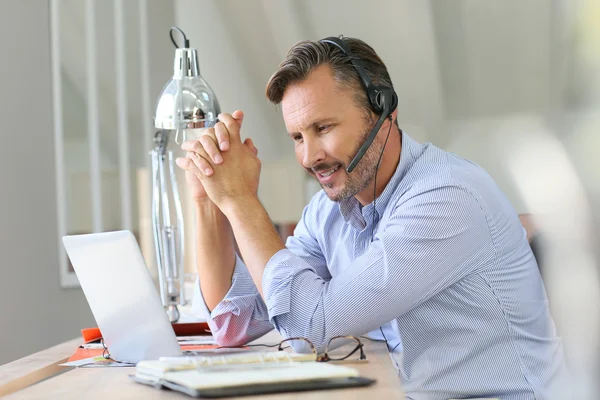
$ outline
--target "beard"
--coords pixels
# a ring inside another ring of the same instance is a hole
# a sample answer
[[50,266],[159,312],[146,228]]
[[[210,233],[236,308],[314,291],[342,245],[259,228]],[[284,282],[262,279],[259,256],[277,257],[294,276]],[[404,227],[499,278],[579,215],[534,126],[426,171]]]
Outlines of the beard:
[[336,189],[334,184],[320,184],[331,201],[340,202],[348,199],[356,195],[368,187],[375,177],[376,168],[383,145],[382,141],[377,137],[375,139],[350,175],[346,170],[349,164],[355,156],[371,131],[372,128],[371,123],[367,123],[362,134],[357,143],[357,145],[347,162],[342,162],[322,164],[312,167],[316,170],[328,170],[340,165],[339,172],[345,176],[342,177],[343,181],[340,188]]

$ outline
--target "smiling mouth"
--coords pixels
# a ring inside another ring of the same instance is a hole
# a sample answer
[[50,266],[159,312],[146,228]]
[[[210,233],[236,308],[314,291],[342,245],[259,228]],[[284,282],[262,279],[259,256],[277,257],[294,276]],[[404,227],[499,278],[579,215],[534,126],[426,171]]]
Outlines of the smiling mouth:
[[336,178],[341,170],[342,164],[328,170],[322,170],[318,172],[313,171],[317,180],[318,180],[322,187],[326,187],[325,186],[329,187],[334,184],[334,181],[338,178]]
[[316,176],[317,175],[322,178],[326,178],[330,176],[337,171],[340,167],[340,165],[329,170],[322,172],[316,172]]

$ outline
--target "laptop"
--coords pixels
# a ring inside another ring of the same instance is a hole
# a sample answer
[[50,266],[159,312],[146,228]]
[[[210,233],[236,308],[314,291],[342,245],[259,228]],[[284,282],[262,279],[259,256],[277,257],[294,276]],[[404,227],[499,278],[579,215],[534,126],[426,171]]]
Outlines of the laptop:
[[131,363],[163,357],[180,356],[182,352],[162,304],[157,290],[146,266],[138,244],[133,234],[129,230],[91,234],[64,236],[62,240],[93,314],[112,358],[116,361]]

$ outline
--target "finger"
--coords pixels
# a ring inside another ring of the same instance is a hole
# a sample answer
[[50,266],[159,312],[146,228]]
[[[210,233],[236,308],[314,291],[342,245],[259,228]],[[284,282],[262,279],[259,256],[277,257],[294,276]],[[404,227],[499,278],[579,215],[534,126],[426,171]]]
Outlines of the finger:
[[201,172],[191,158],[185,157],[178,157],[175,161],[178,166],[182,169],[193,174],[195,176],[200,179],[201,178],[206,174],[205,172]]
[[225,151],[229,149],[230,143],[230,134],[229,127],[222,121],[221,121],[214,125],[214,128],[217,142],[221,151]]
[[208,155],[200,155],[194,152],[189,152],[186,154],[186,158],[189,158],[195,165],[198,169],[200,171],[206,176],[211,176],[214,172],[212,167],[208,160]]
[[234,114],[240,119],[236,119],[233,115],[226,113],[221,113],[219,116],[219,120],[223,122],[226,126],[229,132],[230,140],[236,139],[240,139],[240,133],[241,125],[243,121],[244,116],[242,111],[237,110]]
[[[203,149],[206,154],[215,164],[222,164],[223,160],[222,156],[215,140],[212,136],[208,135],[202,135],[198,141],[201,145]],[[194,152],[204,156],[202,149],[198,149]]]
[[244,144],[249,147],[249,148],[254,154],[256,157],[258,154],[258,150],[255,146],[252,140],[253,139],[248,138],[246,140],[245,138]]
[[243,111],[239,110],[236,110],[231,114],[233,118],[237,121],[240,129],[241,129],[244,117],[244,115]]
[[[206,150],[203,141],[207,139],[202,139],[205,135],[212,141],[212,145],[210,142],[206,142],[206,145],[213,148],[216,148],[217,139],[213,127],[203,130],[198,140],[191,140],[184,142],[181,146],[182,150],[186,151],[193,152],[203,155],[205,155],[202,153]],[[210,157],[215,163],[219,163],[211,157]],[[217,151],[221,155],[217,148],[216,152]],[[214,150],[213,152],[209,154],[214,154]]]
[[188,140],[190,141],[186,141],[181,145],[181,149],[185,151],[191,151],[199,153],[203,151],[203,147],[200,141],[198,140]]

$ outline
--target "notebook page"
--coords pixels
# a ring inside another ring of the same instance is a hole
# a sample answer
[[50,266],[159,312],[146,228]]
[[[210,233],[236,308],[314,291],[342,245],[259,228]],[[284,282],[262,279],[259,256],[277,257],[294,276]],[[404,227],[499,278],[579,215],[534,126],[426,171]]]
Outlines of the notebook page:
[[167,357],[161,358],[157,361],[153,360],[149,361],[143,361],[137,364],[137,368],[150,369],[160,371],[179,370],[192,369],[201,366],[244,364],[257,364],[301,362],[316,361],[316,355],[311,353],[307,354],[293,353],[282,351],[274,352],[270,351],[268,352],[259,352],[241,353],[221,355],[205,356],[173,357]]
[[247,366],[243,369],[238,366],[225,366],[218,368],[172,372],[165,373],[163,379],[195,390],[259,384],[263,384],[337,378],[354,377],[358,376],[358,370],[342,366],[323,363],[290,363],[278,365],[263,365]]

